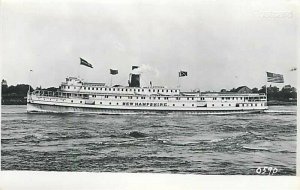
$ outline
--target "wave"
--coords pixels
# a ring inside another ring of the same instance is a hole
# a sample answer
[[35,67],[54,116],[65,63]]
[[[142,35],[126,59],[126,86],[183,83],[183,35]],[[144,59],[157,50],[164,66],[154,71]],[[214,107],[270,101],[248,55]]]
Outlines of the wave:
[[28,112],[24,111],[20,110],[22,111],[4,111],[6,112],[1,111],[1,114],[6,115],[16,115],[25,114]]
[[265,110],[264,113],[268,113],[283,114],[296,114],[297,112],[298,111],[294,111],[282,110]]
[[258,147],[252,147],[246,146],[242,146],[242,148],[248,150],[261,151],[268,151],[269,153],[270,150],[266,148]]
[[149,136],[144,133],[136,131],[133,131],[128,134],[130,137],[139,138],[143,138]]

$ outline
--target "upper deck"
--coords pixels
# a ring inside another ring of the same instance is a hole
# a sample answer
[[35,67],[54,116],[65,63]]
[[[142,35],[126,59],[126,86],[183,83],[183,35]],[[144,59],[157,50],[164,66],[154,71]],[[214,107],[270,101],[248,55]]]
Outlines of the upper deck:
[[156,86],[150,87],[139,87],[117,86],[108,86],[104,84],[106,83],[90,83],[84,82],[81,80],[75,77],[68,77],[67,79],[66,77],[66,82],[61,83],[60,89],[62,92],[77,93],[90,93],[111,94],[119,94],[123,95],[127,94],[134,95],[162,95],[171,96],[180,95],[180,90],[178,89],[170,89],[163,87]]

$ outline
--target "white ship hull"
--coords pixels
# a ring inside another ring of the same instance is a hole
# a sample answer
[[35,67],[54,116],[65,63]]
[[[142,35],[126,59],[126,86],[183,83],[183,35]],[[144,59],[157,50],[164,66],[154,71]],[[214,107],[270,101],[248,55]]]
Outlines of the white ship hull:
[[182,92],[178,89],[170,89],[162,87],[147,87],[131,86],[127,87],[121,86],[106,86],[101,83],[85,83],[78,79],[70,76],[61,86],[57,92],[41,90],[36,90],[32,93],[28,93],[27,100],[27,111],[31,112],[78,113],[116,114],[159,114],[163,113],[182,114],[228,114],[251,113],[257,113],[262,112],[268,108],[266,103],[267,101],[265,94],[229,93],[208,93],[192,92],[186,93]]
[[27,103],[27,113],[34,113],[38,112],[43,113],[82,113],[105,114],[186,114],[195,115],[218,114],[230,114],[253,113],[262,113],[266,108],[266,107],[258,109],[258,108],[239,109],[235,108],[206,108],[184,109],[157,109],[145,108],[121,107],[111,107],[105,106],[101,107],[89,105],[87,106],[69,105],[49,104],[31,103]]

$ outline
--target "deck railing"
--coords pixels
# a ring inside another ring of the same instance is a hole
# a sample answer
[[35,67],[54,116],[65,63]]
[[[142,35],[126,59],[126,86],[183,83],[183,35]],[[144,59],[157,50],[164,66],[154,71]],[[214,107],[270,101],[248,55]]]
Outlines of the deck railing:
[[[76,98],[89,99],[89,94],[80,94],[76,93],[74,97],[74,93],[71,93],[59,91],[54,91],[40,90],[36,90],[32,92],[28,95],[34,95],[42,97],[49,97],[68,98]],[[265,94],[259,94],[255,96],[250,96],[252,94],[243,94],[243,98],[244,97],[248,98],[241,101],[248,102],[253,102],[266,101],[266,99]],[[225,99],[220,101],[225,102],[230,102],[233,100],[229,99],[227,100]],[[198,100],[198,102],[205,102],[208,100]],[[228,96],[224,96],[224,94],[217,98],[225,97],[229,97]],[[205,99],[210,97],[208,96],[203,96]],[[109,96],[116,96],[111,94],[110,94]],[[103,93],[102,96],[104,95]],[[197,98],[199,97],[194,97]],[[249,98],[251,97],[251,99]],[[265,98],[262,98],[263,97]]]
[[52,91],[40,90],[36,90],[32,92],[31,91],[30,95],[42,96],[51,97],[56,97],[67,98],[71,96],[66,94],[68,93],[65,93],[57,91],[56,92]]

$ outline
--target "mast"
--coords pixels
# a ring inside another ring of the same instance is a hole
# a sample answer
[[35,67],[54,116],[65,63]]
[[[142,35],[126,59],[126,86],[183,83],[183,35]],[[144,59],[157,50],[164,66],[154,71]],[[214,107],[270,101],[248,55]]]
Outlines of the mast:
[[[266,98],[266,104],[268,100],[267,97],[267,92],[268,80],[268,76],[266,79],[266,86],[265,84],[266,88],[265,90]],[[267,70],[266,73],[267,75]]]

